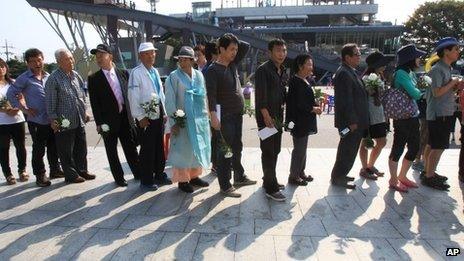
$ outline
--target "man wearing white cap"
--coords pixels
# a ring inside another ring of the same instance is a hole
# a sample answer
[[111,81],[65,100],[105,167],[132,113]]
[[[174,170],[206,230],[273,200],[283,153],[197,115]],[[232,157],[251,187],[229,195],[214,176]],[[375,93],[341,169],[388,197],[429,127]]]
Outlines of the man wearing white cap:
[[[151,42],[145,42],[140,44],[138,51],[141,64],[134,68],[130,74],[128,85],[128,95],[131,112],[133,117],[137,119],[139,127],[142,129],[141,140],[140,158],[141,180],[141,188],[148,190],[157,190],[157,185],[172,184],[171,180],[164,174],[165,160],[163,149],[163,135],[164,123],[167,118],[164,107],[165,97],[161,80],[158,72],[153,66],[155,62],[156,54],[156,49]],[[155,172],[155,177],[152,176]]]

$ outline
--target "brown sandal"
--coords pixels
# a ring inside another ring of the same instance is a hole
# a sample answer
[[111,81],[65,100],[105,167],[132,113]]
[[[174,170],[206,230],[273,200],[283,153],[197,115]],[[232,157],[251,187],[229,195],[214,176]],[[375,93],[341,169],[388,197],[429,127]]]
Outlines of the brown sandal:
[[25,182],[29,180],[29,175],[24,171],[23,171],[19,173],[19,181],[21,182]]
[[6,180],[8,185],[12,185],[16,184],[16,180],[14,176],[12,175],[8,175],[10,176],[6,177]]

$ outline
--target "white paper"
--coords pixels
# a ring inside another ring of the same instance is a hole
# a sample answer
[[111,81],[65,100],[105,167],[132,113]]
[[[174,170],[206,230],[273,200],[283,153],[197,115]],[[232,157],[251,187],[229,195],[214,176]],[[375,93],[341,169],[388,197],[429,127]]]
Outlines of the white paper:
[[220,123],[221,119],[221,108],[220,104],[217,104],[216,107],[216,115]]
[[266,127],[258,131],[258,135],[261,140],[264,140],[277,133],[278,133],[278,130],[274,127],[272,128]]

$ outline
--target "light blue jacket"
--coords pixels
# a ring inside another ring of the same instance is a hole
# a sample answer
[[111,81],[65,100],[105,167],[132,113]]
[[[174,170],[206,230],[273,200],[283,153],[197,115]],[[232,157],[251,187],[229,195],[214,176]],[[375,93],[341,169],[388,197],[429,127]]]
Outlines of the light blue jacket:
[[192,78],[179,68],[170,74],[165,83],[166,89],[166,112],[169,118],[169,125],[173,126],[175,122],[172,116],[179,109],[184,111],[186,116],[186,123],[184,128],[181,128],[177,135],[171,135],[168,160],[173,167],[178,168],[190,168],[201,167],[205,168],[209,167],[211,155],[211,141],[209,120],[208,115],[206,90],[204,78],[200,71],[192,69]]

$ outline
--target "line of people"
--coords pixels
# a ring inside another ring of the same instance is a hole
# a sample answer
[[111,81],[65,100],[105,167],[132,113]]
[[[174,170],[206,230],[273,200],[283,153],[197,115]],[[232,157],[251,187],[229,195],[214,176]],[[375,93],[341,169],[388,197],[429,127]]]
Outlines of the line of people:
[[[427,52],[418,49],[412,44],[404,46],[397,51],[397,65],[392,77],[390,88],[399,90],[407,96],[405,103],[394,103],[398,111],[402,106],[413,108],[410,114],[393,118],[393,143],[389,158],[390,188],[402,192],[406,192],[410,189],[419,187],[416,183],[406,176],[414,160],[422,154],[425,162],[425,168],[416,168],[421,171],[420,177],[422,185],[441,190],[447,190],[450,186],[445,182],[448,178],[436,172],[437,165],[444,150],[449,148],[450,127],[454,118],[456,92],[464,88],[464,81],[452,77],[452,69],[451,65],[459,59],[462,45],[455,38],[447,37],[437,42],[435,50],[440,59],[432,68],[429,73],[431,80],[430,86],[424,89],[419,87],[416,71],[420,66],[421,59]],[[357,46],[352,44],[343,46],[342,53],[343,63],[334,76],[335,96],[340,98],[336,99],[335,126],[341,131],[348,126],[348,134],[341,139],[338,147],[336,163],[332,171],[332,183],[351,189],[355,188],[355,184],[348,184],[355,178],[347,176],[353,165],[358,149],[362,165],[359,176],[374,180],[385,175],[374,166],[382,149],[385,145],[389,119],[385,115],[382,99],[384,90],[380,89],[367,95],[365,85],[358,76],[355,68],[359,65],[361,55]],[[367,57],[366,61],[368,66],[365,75],[373,73],[378,75],[383,82],[387,79],[384,75],[385,66],[393,59],[380,53],[373,53]],[[426,99],[426,109],[422,108],[422,113],[425,119],[419,122],[420,111],[416,102],[421,99]],[[362,138],[373,138],[375,144],[369,156],[366,147],[366,140]],[[459,161],[460,171],[459,180],[464,182],[463,165],[464,156]],[[398,170],[400,159],[407,144],[407,151]]]
[[[182,47],[177,56],[178,68],[170,74],[163,85],[158,72],[154,67],[157,49],[149,42],[140,44],[138,53],[141,64],[129,72],[114,67],[112,48],[102,43],[91,51],[101,69],[88,77],[88,85],[90,101],[98,133],[102,135],[111,172],[117,185],[127,186],[117,151],[117,144],[119,139],[134,178],[140,181],[142,190],[155,190],[161,185],[177,183],[180,190],[190,193],[196,188],[210,185],[199,176],[211,165],[217,174],[221,194],[230,197],[240,197],[237,188],[258,183],[248,178],[241,162],[244,103],[238,69],[249,48],[249,44],[238,39],[235,35],[227,33],[205,48]],[[11,137],[17,149],[19,181],[27,181],[25,141],[25,112],[33,142],[32,167],[38,186],[49,186],[51,182],[47,176],[43,159],[46,148],[51,178],[63,178],[70,183],[79,183],[96,177],[87,171],[85,125],[90,120],[86,110],[82,78],[73,70],[74,62],[71,52],[64,49],[57,50],[55,55],[59,68],[49,75],[43,70],[43,53],[36,49],[28,49],[24,55],[29,69],[14,81],[9,78],[6,63],[0,60],[0,93],[9,101],[0,109],[0,164],[9,185],[16,182],[9,167],[8,150]],[[273,39],[268,44],[269,60],[258,66],[255,75],[255,112],[258,129],[275,128],[277,133],[260,141],[263,185],[266,196],[277,201],[287,200],[281,191],[285,186],[277,181],[276,166],[284,130],[289,130],[294,144],[289,172],[288,185],[306,185],[314,178],[305,172],[308,137],[317,133],[317,116],[322,112],[309,80],[313,72],[314,62],[310,54],[300,54],[292,62],[290,75],[285,65],[288,45],[281,39]],[[382,103],[383,89],[368,93],[364,83],[356,71],[361,59],[360,49],[354,44],[347,44],[341,49],[342,63],[334,77],[335,103],[335,127],[339,129],[341,137],[331,177],[332,185],[354,189],[353,178],[348,176],[358,153],[362,162],[361,176],[372,180],[385,175],[374,166],[386,142],[388,123]],[[414,101],[426,95],[427,105],[428,144],[425,148],[426,167],[421,175],[422,184],[438,189],[447,189],[446,178],[435,172],[441,154],[449,143],[449,126],[452,114],[449,104],[454,104],[454,90],[464,87],[462,81],[452,79],[450,65],[459,58],[460,45],[455,38],[446,38],[438,43],[436,50],[441,59],[430,71],[432,86],[424,91],[419,90],[414,72],[425,53],[412,45],[403,46],[397,53],[398,60],[391,87],[401,89]],[[405,176],[419,151],[419,111],[409,117],[393,120],[394,133],[392,150],[389,158],[390,188],[404,192],[418,185]],[[376,74],[385,82],[384,69],[394,59],[377,52],[367,56],[368,68],[364,75]],[[172,181],[164,172],[166,163],[164,135],[167,131],[171,134],[168,159],[172,169]],[[365,147],[367,137],[374,139],[375,145],[370,155]],[[398,173],[398,163],[407,143],[408,149]]]

